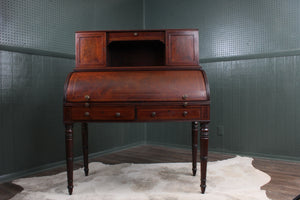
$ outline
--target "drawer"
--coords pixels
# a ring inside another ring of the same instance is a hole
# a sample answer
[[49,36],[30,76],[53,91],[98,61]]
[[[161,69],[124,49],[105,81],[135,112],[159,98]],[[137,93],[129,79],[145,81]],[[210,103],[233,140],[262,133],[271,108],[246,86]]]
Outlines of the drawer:
[[159,40],[163,42],[164,42],[164,39],[165,35],[163,31],[147,32],[139,31],[135,31],[137,32],[131,31],[133,32],[112,32],[108,33],[108,39],[109,43],[113,41],[125,41],[144,40]]
[[200,110],[200,108],[151,108],[142,108],[137,110],[137,119],[142,121],[169,120],[190,120],[194,119],[196,120],[200,120],[201,115]]
[[93,107],[89,108],[77,107],[72,108],[71,112],[72,120],[77,121],[117,121],[130,120],[134,120],[135,118],[135,113],[134,106],[129,106],[124,107]]

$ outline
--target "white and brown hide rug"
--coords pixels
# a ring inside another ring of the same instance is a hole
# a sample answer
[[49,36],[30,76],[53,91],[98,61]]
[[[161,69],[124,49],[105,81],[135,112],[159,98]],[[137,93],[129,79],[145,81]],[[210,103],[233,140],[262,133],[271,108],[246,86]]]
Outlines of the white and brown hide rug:
[[174,163],[152,164],[127,164],[107,165],[100,163],[89,163],[90,172],[89,176],[84,176],[83,169],[74,170],[74,186],[73,195],[69,196],[67,192],[67,187],[66,172],[51,176],[27,178],[15,180],[13,183],[23,186],[24,190],[13,198],[13,200],[268,200],[265,191],[259,188],[270,181],[270,176],[256,169],[252,165],[252,158],[238,156],[231,159],[208,163],[207,182],[207,186],[205,194],[201,194],[200,189],[200,165],[198,162],[198,169],[196,177],[192,176],[191,167],[191,163]]

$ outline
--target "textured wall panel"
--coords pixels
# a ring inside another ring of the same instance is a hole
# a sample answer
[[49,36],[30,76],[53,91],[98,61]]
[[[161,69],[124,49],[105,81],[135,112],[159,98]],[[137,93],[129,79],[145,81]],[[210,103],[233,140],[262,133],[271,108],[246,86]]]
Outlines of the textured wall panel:
[[[0,118],[0,181],[1,175],[29,169],[43,165],[64,160],[65,158],[64,135],[63,115],[62,111],[63,89],[64,84],[67,74],[74,68],[75,62],[73,59],[60,58],[4,51],[0,50]],[[89,134],[90,138],[89,149],[90,153],[107,150],[145,141],[145,127],[143,123],[132,124],[130,123],[120,123],[112,125],[111,123],[89,124]],[[75,156],[82,155],[81,144],[80,124],[75,124],[74,133]]]
[[[258,154],[284,158],[299,159],[300,155],[299,141],[300,105],[300,56],[287,56],[295,53],[299,54],[300,46],[300,0],[253,0],[249,1],[235,0],[146,0],[146,28],[199,28],[200,58],[212,61],[217,60],[221,62],[201,63],[207,73],[211,91],[211,115],[209,148],[216,150],[249,154]],[[147,140],[152,143],[160,143],[172,145],[190,145],[189,135],[191,130],[179,129],[180,123],[175,123],[174,127],[152,124],[147,127]],[[224,127],[224,136],[217,135],[218,127]],[[275,55],[279,57],[263,57],[267,55]],[[254,59],[244,59],[250,57]]]
[[67,54],[74,54],[75,41],[74,37],[75,32],[81,30],[125,29],[135,29],[142,28],[142,1],[138,0],[116,0],[112,1],[98,0],[24,0],[0,0],[0,45],[14,47],[20,47]]
[[[211,118],[209,138],[209,147],[214,150],[229,152],[269,156],[299,160],[300,154],[300,148],[299,144],[300,138],[300,108],[299,104],[300,100],[300,56],[288,56],[282,57],[257,59],[233,61],[219,62],[203,64],[204,68],[207,73],[210,85],[211,93]],[[153,143],[190,146],[191,142],[190,131],[191,124],[187,123],[171,123],[171,125],[165,124],[150,124],[147,128],[147,141]],[[217,126],[224,126],[224,136],[217,135]]]
[[200,58],[206,58],[227,57],[254,54],[278,52],[300,49],[300,26],[299,22],[300,16],[300,1],[296,0],[253,0],[249,1],[233,0],[189,0],[185,1],[179,0],[146,0],[146,28],[199,28],[199,40],[200,46],[199,50]]
[[[228,151],[250,153],[266,154],[276,156],[289,156],[298,159],[300,155],[300,149],[297,141],[300,139],[299,134],[299,110],[300,84],[299,72],[300,56],[289,56],[285,57],[271,58],[236,61],[232,61],[204,64],[206,70],[211,84],[212,110],[212,121],[211,125],[212,129],[212,137],[211,146]],[[224,126],[224,136],[218,136],[216,133],[216,128],[219,124]]]
[[[126,29],[137,29],[142,28],[142,0],[115,0],[111,1],[99,0],[0,0],[0,139],[0,180],[4,174],[14,173],[57,162],[65,159],[64,134],[64,126],[62,120],[63,86],[67,74],[72,71],[75,65],[74,59],[60,58],[52,55],[69,54],[74,54],[74,32],[79,30]],[[113,126],[109,124],[94,124],[90,126],[90,153],[97,152],[145,141],[145,125],[141,123],[135,125],[120,123]],[[77,123],[75,127],[75,156],[81,155],[81,146],[80,127]],[[52,56],[34,55],[40,51],[51,51],[46,54]],[[1,50],[6,47],[19,52]],[[31,53],[22,53],[18,51],[23,51]],[[38,51],[30,51],[34,48]]]

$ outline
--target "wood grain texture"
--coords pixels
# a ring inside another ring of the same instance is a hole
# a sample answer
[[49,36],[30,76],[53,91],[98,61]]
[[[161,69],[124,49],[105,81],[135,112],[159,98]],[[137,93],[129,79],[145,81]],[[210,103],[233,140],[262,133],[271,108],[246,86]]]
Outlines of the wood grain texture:
[[[73,72],[68,82],[68,87],[66,91],[66,101],[71,102],[81,102],[86,101],[85,94],[90,96],[89,102],[116,102],[121,101],[123,102],[138,101],[195,101],[208,100],[203,72],[201,70],[189,71],[140,71],[137,69],[130,71],[120,71],[112,72],[114,71],[100,72]],[[183,99],[183,95],[187,95],[187,99]]]
[[199,49],[198,32],[196,31],[189,31],[167,30],[166,33],[166,65],[198,65],[199,63]]
[[76,37],[75,42],[76,40],[76,52],[75,56],[76,60],[76,67],[81,68],[81,67],[86,68],[88,68],[96,66],[105,66],[106,64],[106,33],[104,32],[90,32],[86,33],[76,33]]
[[[253,165],[260,170],[264,171],[272,177],[271,182],[270,182],[261,188],[267,191],[267,196],[273,200],[293,199],[296,195],[300,194],[299,186],[300,182],[300,162],[293,162],[274,160],[259,158],[254,158]],[[102,162],[107,164],[130,163],[156,163],[179,162],[191,162],[191,150],[187,149],[173,148],[160,146],[146,145],[139,146],[130,148],[91,159],[91,162]],[[2,183],[0,186],[0,200],[7,200],[22,190],[20,186],[15,185],[11,183]],[[209,161],[213,161],[222,160],[234,157],[235,155],[226,154],[209,152]],[[45,171],[32,176],[40,176],[53,175],[65,171],[65,166],[64,165],[54,169]],[[77,169],[83,166],[83,162],[78,162],[74,164],[74,169]]]
[[[77,69],[96,69],[103,68],[107,66],[136,66],[165,65],[176,66],[180,65],[187,66],[192,66],[199,65],[199,38],[197,29],[169,29],[167,30],[152,30],[128,31],[124,30],[114,31],[78,31],[75,36],[76,40],[76,53],[75,57]],[[134,45],[127,45],[129,41]],[[153,44],[149,46],[148,40]]]
[[164,43],[165,39],[164,35],[164,31],[123,31],[119,32],[109,32],[108,35],[108,43],[110,43],[114,41],[135,41],[144,40],[142,41],[149,40],[156,40],[160,41]]
[[[198,64],[198,30],[183,30],[146,31],[89,31],[76,33],[76,68],[86,67],[86,71],[74,72],[69,75],[65,83],[64,108],[64,124],[71,124],[74,122],[116,122],[125,121],[129,122],[142,121],[192,121],[209,122],[209,87],[205,73]],[[202,194],[205,190],[207,157],[207,141],[209,135],[205,134],[205,138],[201,137],[202,146],[201,151],[201,182]],[[70,142],[66,142],[67,156],[68,186],[69,194],[72,195],[73,184],[72,175],[73,165],[69,153],[73,147]],[[157,66],[162,65],[159,70],[151,69],[151,65]],[[108,48],[106,44],[106,36],[111,43]],[[113,67],[127,67],[125,71]],[[133,67],[129,72],[127,64]],[[146,65],[149,70],[141,70]],[[173,69],[169,69],[166,65],[172,65]],[[191,107],[188,103],[193,103],[196,107]],[[177,103],[177,106],[170,106],[171,103]],[[199,67],[195,70],[191,70],[191,67]],[[148,46],[143,45],[149,40]],[[166,45],[162,43],[166,39]],[[105,64],[108,59],[108,66]],[[80,106],[84,103],[84,108]],[[111,44],[117,42],[117,45]],[[167,51],[159,51],[165,49]]]
[[118,107],[106,106],[99,106],[101,107],[91,108],[84,108],[78,107],[72,108],[72,119],[75,121],[110,121],[114,121],[112,120],[119,121],[134,120],[135,118],[135,111],[133,106],[122,106]]
[[194,119],[209,120],[209,116],[207,111],[203,111],[209,106],[205,106],[190,108],[191,107],[186,108],[180,107],[172,107],[170,106],[166,107],[160,106],[162,107],[149,107],[145,106],[144,108],[138,108],[137,111],[137,116],[138,120],[146,121],[175,120],[192,120]]

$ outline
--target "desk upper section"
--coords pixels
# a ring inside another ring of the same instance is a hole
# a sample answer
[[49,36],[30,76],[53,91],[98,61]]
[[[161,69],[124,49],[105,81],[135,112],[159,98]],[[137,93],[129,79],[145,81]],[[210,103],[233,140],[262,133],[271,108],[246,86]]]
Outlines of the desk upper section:
[[166,30],[145,30],[111,31],[84,31],[76,32],[76,51],[75,55],[76,59],[76,66],[75,71],[94,70],[108,67],[125,66],[194,66],[199,64],[199,51],[198,30],[192,29],[170,29]]

